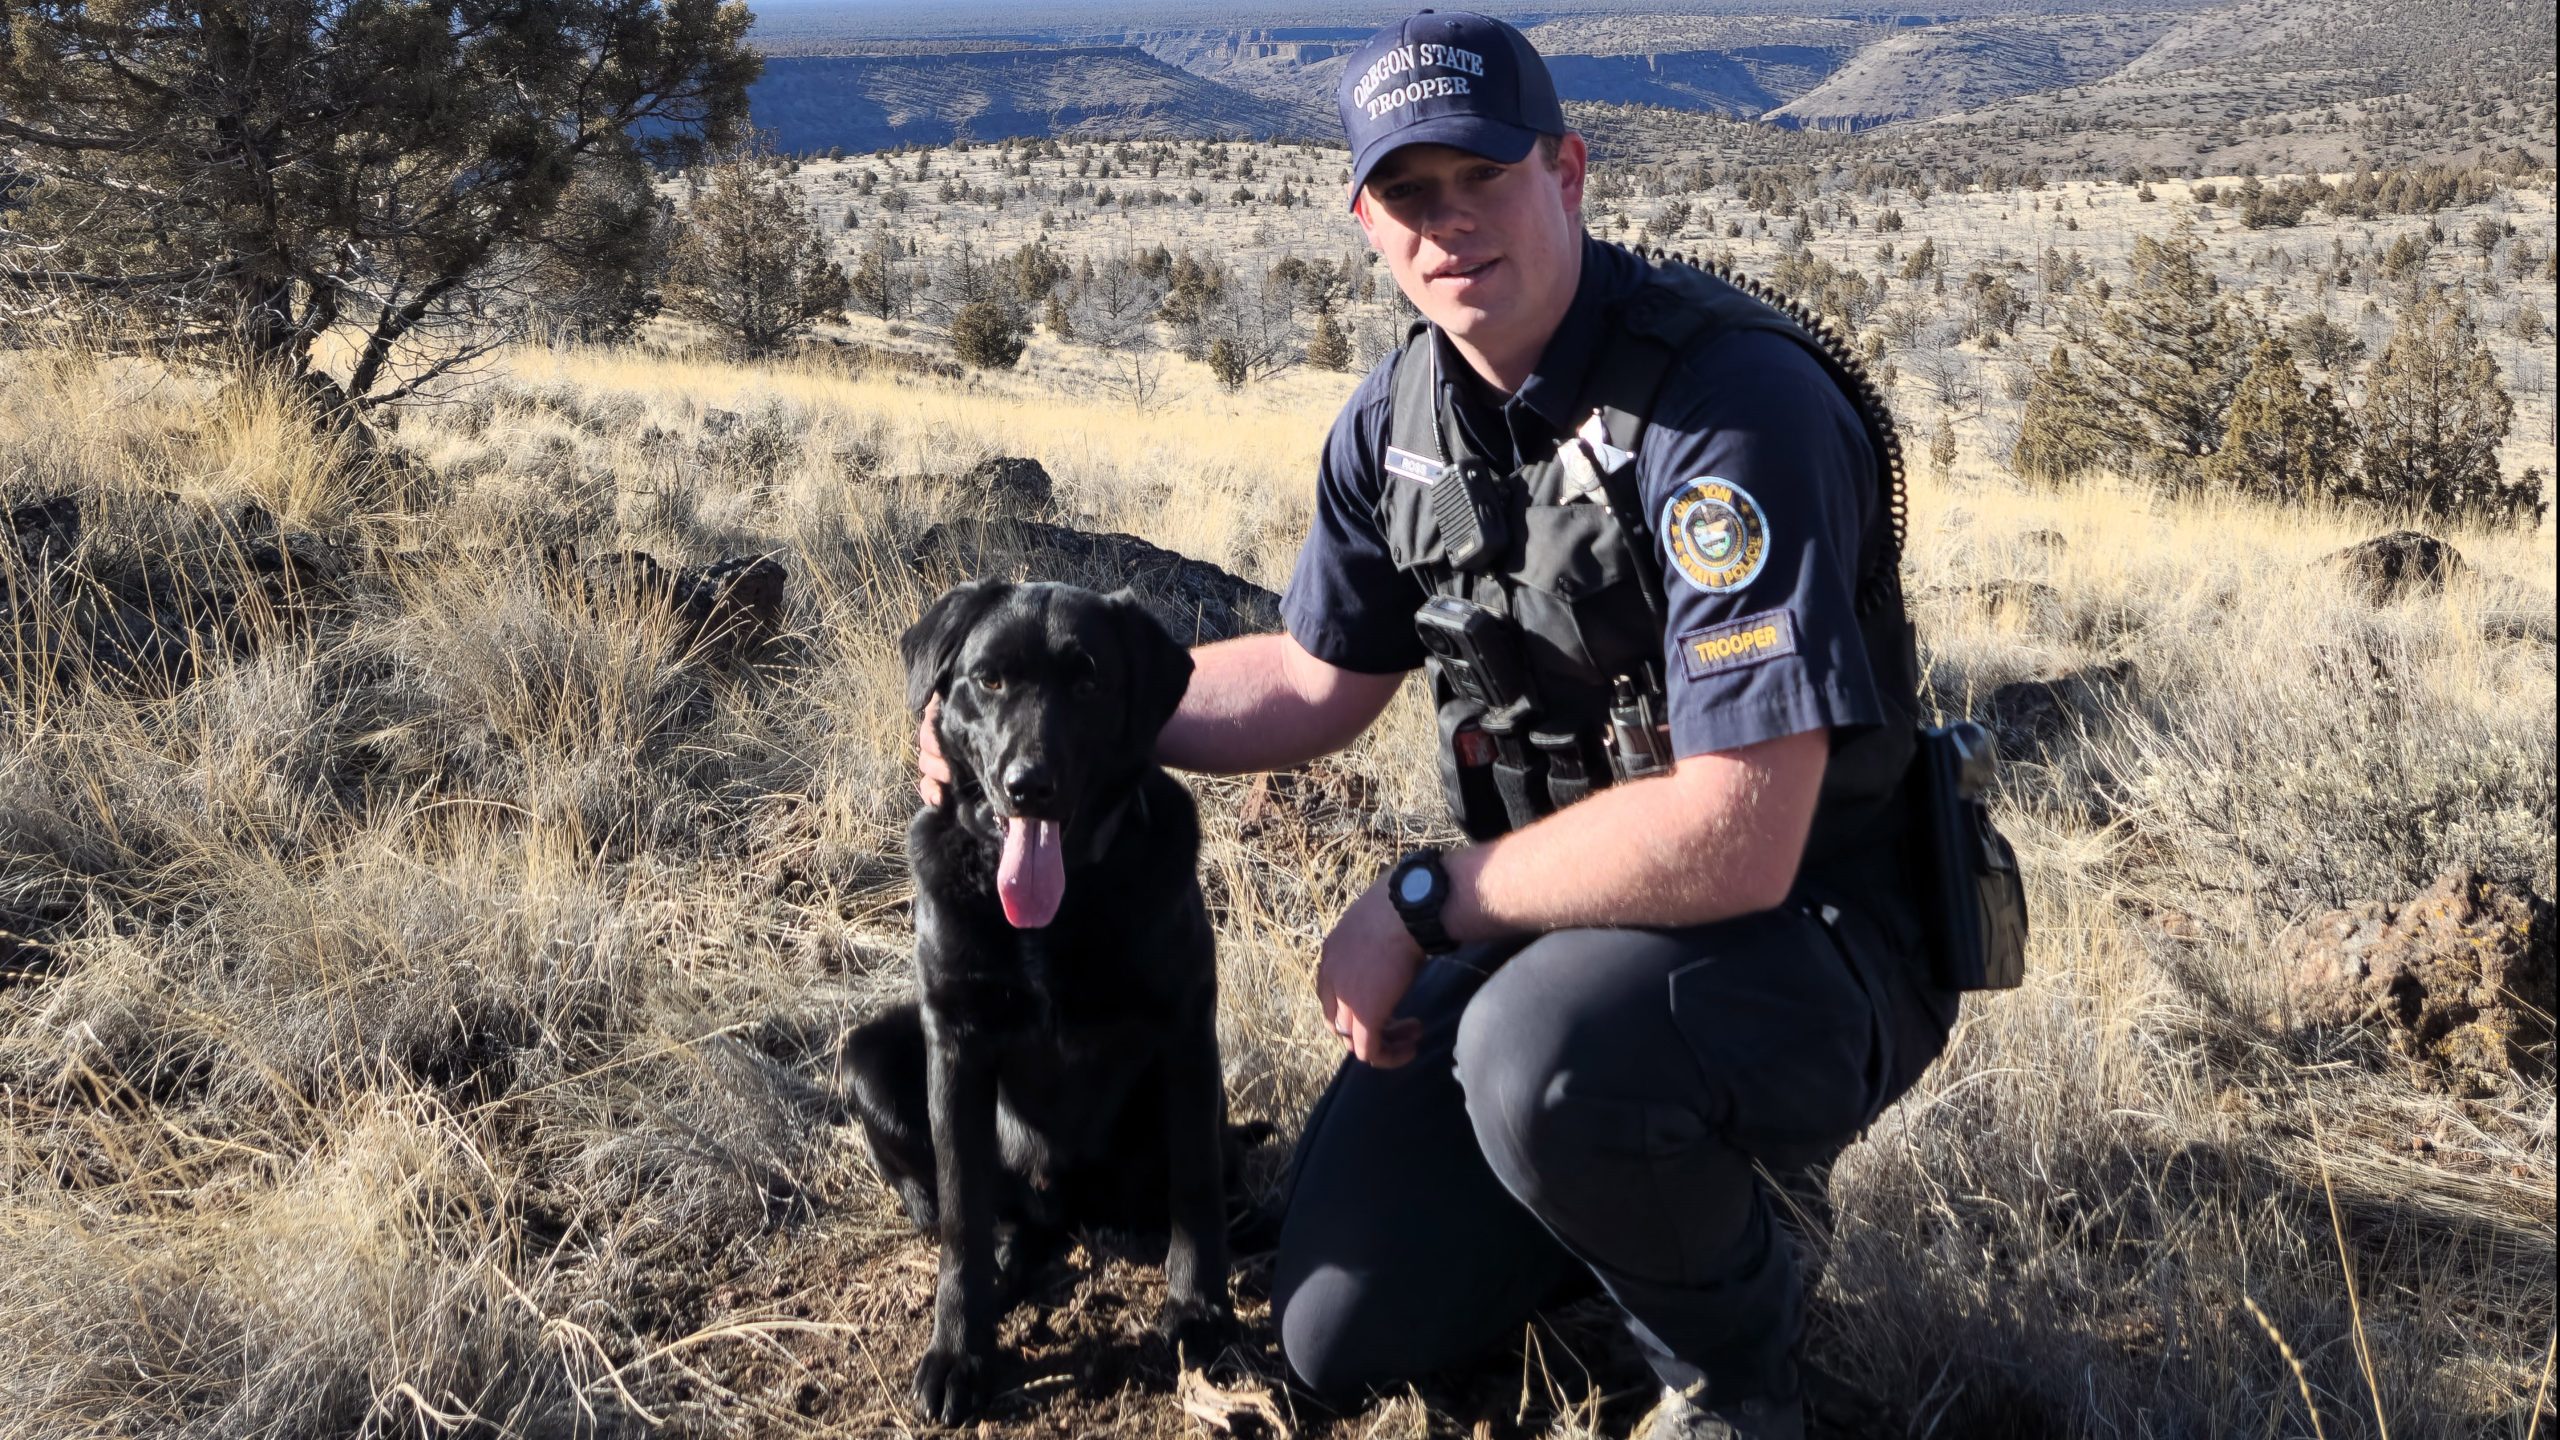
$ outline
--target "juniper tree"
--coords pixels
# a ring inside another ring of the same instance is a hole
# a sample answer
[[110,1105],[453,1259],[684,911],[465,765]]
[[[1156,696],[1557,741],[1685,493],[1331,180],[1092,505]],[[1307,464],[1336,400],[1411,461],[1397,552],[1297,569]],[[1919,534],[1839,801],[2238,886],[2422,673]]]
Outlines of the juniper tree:
[[[2221,443],[2228,409],[2254,344],[2253,322],[2224,299],[2204,258],[2203,241],[2184,225],[2168,240],[2138,237],[2132,250],[2130,280],[2115,299],[2094,292],[2070,328],[2082,339],[2083,365],[2066,373],[2075,390],[2065,405],[2072,424],[2088,431],[2087,447],[2110,463],[2183,484]],[[2064,376],[2048,371],[2047,378],[2059,384]]]
[[1322,370],[1340,372],[1349,369],[1353,359],[1353,351],[1349,335],[1329,311],[1319,315],[1312,338],[1308,342],[1305,354],[1306,362]]
[[2299,501],[2350,494],[2354,485],[2354,428],[2327,385],[2307,387],[2288,343],[2270,334],[2256,348],[2229,412],[2223,444],[2203,468],[2206,480],[2220,488],[2276,501]]
[[0,0],[0,167],[33,181],[0,223],[0,288],[53,315],[104,309],[152,343],[224,354],[320,391],[315,350],[324,334],[353,338],[344,393],[380,404],[504,339],[489,326],[543,257],[582,268],[638,264],[629,230],[654,212],[632,206],[620,226],[563,225],[563,199],[583,177],[682,160],[734,138],[759,61],[746,47],[747,8],[718,0],[457,0],[430,6],[327,0],[203,0],[183,6],[68,0]]
[[671,252],[665,289],[668,307],[717,331],[735,349],[750,356],[768,354],[807,331],[819,319],[841,314],[851,299],[850,282],[830,254],[822,230],[777,156],[756,145],[726,156],[706,177],[700,196],[687,205]]
[[2088,414],[2090,398],[2064,347],[2056,345],[2046,365],[2035,372],[2025,402],[2020,431],[2011,456],[2011,468],[2026,478],[2053,483],[2064,483],[2108,462],[2108,445]]
[[955,314],[950,325],[950,341],[954,355],[964,363],[980,369],[1004,369],[1014,367],[1024,352],[1030,327],[1018,308],[1000,299],[984,298],[966,302]]
[[915,286],[907,261],[904,240],[886,224],[874,224],[862,246],[848,281],[854,307],[885,322],[906,314]]
[[2401,316],[2383,351],[2367,372],[2362,421],[2363,494],[2374,503],[2430,515],[2498,523],[2532,523],[2544,509],[2537,486],[2504,483],[2497,454],[2511,427],[2514,407],[2469,309],[2458,297],[2431,288],[2419,290]]

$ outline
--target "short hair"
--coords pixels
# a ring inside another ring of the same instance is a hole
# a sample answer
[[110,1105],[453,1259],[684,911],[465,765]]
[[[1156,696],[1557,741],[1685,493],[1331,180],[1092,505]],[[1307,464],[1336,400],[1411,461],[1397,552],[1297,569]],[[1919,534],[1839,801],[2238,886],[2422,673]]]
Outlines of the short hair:
[[1537,149],[1546,168],[1553,170],[1557,168],[1560,162],[1561,134],[1540,134],[1537,139]]

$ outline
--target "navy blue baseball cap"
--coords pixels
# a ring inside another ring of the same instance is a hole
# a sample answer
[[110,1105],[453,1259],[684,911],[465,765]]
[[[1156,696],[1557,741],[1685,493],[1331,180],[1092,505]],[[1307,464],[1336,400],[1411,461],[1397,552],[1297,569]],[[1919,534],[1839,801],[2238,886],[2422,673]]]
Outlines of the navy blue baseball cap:
[[1424,10],[1375,34],[1348,62],[1337,90],[1337,105],[1352,154],[1352,188],[1355,196],[1376,164],[1395,149],[1417,143],[1445,144],[1507,164],[1525,158],[1541,135],[1562,135],[1567,128],[1554,85],[1542,58],[1519,31],[1503,21],[1471,12]]

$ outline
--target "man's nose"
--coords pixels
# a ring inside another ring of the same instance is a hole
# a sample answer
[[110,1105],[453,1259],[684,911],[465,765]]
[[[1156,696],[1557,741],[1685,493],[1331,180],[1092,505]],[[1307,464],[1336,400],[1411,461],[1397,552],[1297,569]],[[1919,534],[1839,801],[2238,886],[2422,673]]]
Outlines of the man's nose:
[[1044,762],[1034,758],[1016,759],[1006,767],[1003,778],[1005,792],[1017,810],[1045,806],[1055,798],[1056,788],[1053,774]]
[[1469,231],[1475,227],[1472,207],[1448,195],[1445,189],[1425,204],[1419,228],[1424,235],[1431,236]]

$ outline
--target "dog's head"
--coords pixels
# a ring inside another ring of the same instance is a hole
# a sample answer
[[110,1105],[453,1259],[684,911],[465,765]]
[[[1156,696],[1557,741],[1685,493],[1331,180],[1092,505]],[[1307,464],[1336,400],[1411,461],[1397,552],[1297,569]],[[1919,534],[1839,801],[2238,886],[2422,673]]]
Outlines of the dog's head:
[[1009,920],[1028,929],[1049,923],[1063,894],[1064,843],[1071,826],[1095,824],[1146,769],[1159,732],[1178,706],[1193,668],[1190,657],[1126,590],[1104,595],[1062,584],[977,581],[958,586],[937,600],[900,639],[911,707],[920,713],[936,695],[942,699],[936,734],[955,776],[954,796],[964,821],[1002,834],[999,889]]

